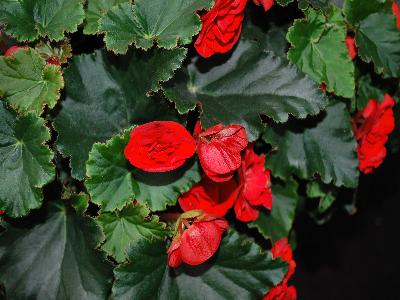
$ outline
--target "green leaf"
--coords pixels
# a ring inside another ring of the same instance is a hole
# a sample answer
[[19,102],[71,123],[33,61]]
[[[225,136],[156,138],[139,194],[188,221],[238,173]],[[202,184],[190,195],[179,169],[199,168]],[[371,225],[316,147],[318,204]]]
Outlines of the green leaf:
[[55,65],[48,65],[39,55],[34,49],[19,49],[10,57],[0,56],[0,95],[15,109],[21,113],[33,112],[37,115],[41,114],[45,106],[52,108],[55,106],[60,96],[60,90],[64,85],[60,67]]
[[160,81],[165,81],[172,77],[173,73],[180,65],[186,55],[185,49],[164,50],[156,49],[147,53],[137,51],[120,58],[110,55],[105,52],[98,51],[90,55],[75,56],[70,65],[65,71],[66,93],[66,99],[62,104],[62,108],[55,120],[55,127],[58,133],[57,148],[65,156],[71,156],[72,177],[82,180],[85,174],[85,164],[92,146],[96,142],[104,142],[112,136],[135,124],[140,124],[155,120],[176,120],[176,113],[164,100],[157,96],[147,97],[146,93],[158,90]]
[[312,179],[317,173],[325,184],[332,182],[337,186],[355,187],[358,182],[358,162],[356,154],[356,142],[351,127],[351,119],[344,104],[339,102],[332,102],[327,108],[326,112],[314,119],[299,123],[292,122],[282,125],[272,124],[267,130],[263,137],[264,140],[276,147],[276,151],[271,154],[267,159],[267,167],[271,169],[273,175],[284,179],[288,179],[293,174],[303,179]]
[[329,6],[330,0],[298,0],[300,9],[307,9],[310,5],[316,8],[321,8],[325,9]]
[[129,3],[131,0],[88,0],[88,4],[86,12],[86,17],[85,21],[84,34],[94,34],[98,33],[99,29],[99,20],[114,6],[118,4],[125,3]]
[[223,239],[219,250],[214,258],[199,266],[188,266],[184,265],[177,269],[171,269],[166,265],[167,261],[165,242],[156,241],[152,243],[144,240],[134,244],[129,248],[128,252],[131,263],[115,268],[115,274],[116,279],[113,288],[113,296],[117,299],[176,299],[189,300],[211,299],[216,300],[221,299],[260,299],[272,287],[281,282],[287,270],[287,264],[279,260],[272,260],[271,252],[263,252],[261,248],[252,241],[231,230]]
[[237,46],[230,59],[223,64],[215,66],[205,73],[202,70],[209,62],[201,59],[196,60],[189,64],[186,72],[181,74],[168,86],[164,88],[166,96],[175,103],[176,107],[180,113],[186,113],[199,105],[202,110],[202,125],[206,128],[218,123],[231,124],[239,124],[245,127],[250,141],[255,141],[263,130],[260,115],[265,114],[278,122],[286,122],[290,113],[298,118],[304,118],[310,114],[315,115],[326,106],[327,100],[323,94],[309,78],[297,70],[295,66],[289,65],[282,59],[269,52],[260,51],[256,41],[242,40]]
[[112,276],[111,265],[105,261],[105,256],[94,249],[104,237],[94,221],[90,218],[77,215],[74,210],[59,203],[54,203],[51,207],[46,221],[37,225],[30,229],[19,229],[8,226],[6,231],[0,237],[0,282],[4,284],[8,299],[36,299],[40,300],[65,299],[106,299],[110,289]]
[[165,223],[160,223],[157,216],[150,217],[149,215],[150,211],[144,206],[135,206],[129,205],[120,212],[106,213],[102,213],[97,219],[98,224],[101,226],[106,237],[105,242],[102,246],[102,249],[109,255],[114,257],[119,262],[124,261],[127,257],[126,250],[129,244],[142,239],[146,239],[151,241],[155,239],[163,239],[170,234],[166,227]]
[[133,200],[135,195],[139,194],[138,185],[132,176],[131,172],[133,168],[124,155],[124,150],[129,140],[131,130],[127,130],[120,135],[115,136],[104,144],[99,143],[95,143],[89,155],[89,159],[86,165],[88,179],[86,179],[85,185],[91,196],[91,201],[101,206],[103,211],[112,211],[116,209],[122,209],[128,202]]
[[5,33],[10,35],[21,41],[33,41],[40,37],[47,37],[52,40],[60,40],[64,38],[64,32],[75,32],[84,19],[83,1],[79,0],[54,0],[50,1],[36,0],[0,0],[0,25],[3,24],[5,28]]
[[344,13],[348,22],[355,26],[370,15],[377,12],[384,12],[384,11],[388,12],[388,6],[381,3],[385,1],[377,0],[370,0],[366,1],[362,0],[345,0],[343,8]]
[[91,194],[93,202],[101,205],[103,210],[110,211],[117,209],[121,209],[130,201],[137,199],[140,203],[148,205],[152,211],[165,210],[168,205],[175,205],[177,200],[181,193],[188,191],[193,185],[201,180],[200,170],[197,163],[192,160],[188,160],[184,166],[173,171],[160,173],[150,173],[134,168],[124,156],[124,149],[128,143],[130,134],[130,129],[119,135],[115,136],[104,144],[94,144],[93,148],[89,155],[89,159],[87,163],[87,172],[88,178],[86,182],[87,191]]
[[260,214],[257,220],[248,224],[250,228],[257,228],[260,233],[267,239],[271,239],[273,243],[284,237],[288,237],[292,227],[295,216],[295,213],[298,201],[298,185],[294,180],[290,180],[286,184],[282,185],[274,182],[272,186],[273,200],[272,211],[261,210]]
[[77,214],[82,215],[85,213],[89,205],[89,197],[87,194],[81,193],[79,194],[74,194],[70,196],[70,198],[71,206],[76,210]]
[[334,194],[333,189],[329,188],[329,186],[319,183],[321,182],[316,181],[312,181],[307,184],[306,192],[308,197],[311,198],[319,198],[318,211],[321,214],[325,213],[332,205],[336,198]]
[[400,77],[400,31],[397,29],[394,15],[390,13],[375,13],[370,15],[360,22],[360,24],[355,36],[359,56],[366,62],[374,62],[376,73],[383,73],[390,77]]
[[6,214],[12,217],[20,217],[28,214],[30,210],[41,206],[43,198],[41,187],[53,180],[55,173],[55,168],[51,161],[54,155],[44,143],[50,139],[50,135],[49,131],[45,126],[44,120],[33,115],[17,117],[14,113],[6,109],[2,101],[0,104],[0,210],[4,210]]
[[117,53],[125,53],[130,44],[134,43],[137,48],[150,49],[155,43],[160,47],[170,49],[175,47],[179,44],[190,44],[192,41],[192,37],[200,31],[201,25],[200,19],[196,12],[211,6],[212,0],[136,0],[134,4],[126,3],[113,7],[105,16],[100,19],[100,31],[105,32],[105,41],[107,48]]
[[295,0],[276,0],[277,3],[282,6],[286,6],[294,1]]
[[310,75],[318,84],[325,83],[328,91],[347,98],[353,97],[355,85],[354,78],[354,65],[349,57],[345,41],[347,31],[345,23],[339,8],[332,6],[328,10],[327,17],[321,12],[311,9],[305,12],[306,18],[295,21],[293,26],[289,30],[287,37],[292,46],[288,53],[288,59],[294,63],[304,72]]
[[380,89],[371,84],[373,83],[372,82],[370,74],[368,74],[359,78],[358,83],[357,102],[357,110],[362,111],[365,107],[370,99],[375,99],[378,101],[382,100],[384,97],[384,92]]

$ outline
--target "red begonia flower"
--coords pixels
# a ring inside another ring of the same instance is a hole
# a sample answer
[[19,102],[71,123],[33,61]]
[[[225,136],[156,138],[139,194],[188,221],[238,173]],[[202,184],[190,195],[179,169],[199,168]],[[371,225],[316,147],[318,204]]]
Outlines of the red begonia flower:
[[353,60],[354,60],[357,55],[357,49],[355,44],[355,40],[354,38],[350,36],[346,36],[345,41],[348,50],[348,54],[352,61]]
[[9,57],[13,55],[17,50],[22,49],[29,49],[29,47],[25,46],[13,46],[11,47],[6,51],[4,55],[5,57]]
[[249,145],[246,149],[243,155],[242,164],[239,170],[239,185],[234,208],[237,219],[243,222],[249,222],[258,219],[260,207],[263,206],[267,209],[272,209],[272,197],[270,177],[270,171],[264,167],[265,163],[265,155],[258,156],[253,149],[253,145]]
[[297,293],[295,287],[293,286],[288,287],[286,284],[281,284],[277,286],[276,286],[269,290],[269,292],[264,296],[262,300],[296,300],[297,298]]
[[273,5],[274,4],[274,0],[253,0],[253,1],[256,5],[263,6],[264,10],[264,11],[268,11]]
[[400,6],[395,2],[397,1],[393,1],[392,8],[393,14],[394,14],[396,18],[397,27],[400,31]]
[[203,25],[200,33],[195,43],[195,48],[200,55],[206,58],[211,56],[216,53],[225,53],[232,49],[232,48],[239,39],[242,27],[242,23],[244,16],[244,12],[247,0],[216,0],[214,6],[205,14],[201,18]]
[[[223,234],[227,229],[229,225],[225,219],[215,216],[206,214],[200,211],[190,211],[183,214],[178,222],[178,231],[171,244],[167,252],[168,254],[168,265],[175,268],[179,266],[182,262],[191,265],[198,265],[203,263],[214,255],[214,253],[218,250]],[[189,222],[189,219],[193,219],[192,223]]]
[[0,215],[4,214],[4,211],[2,210],[0,210]]
[[235,200],[236,190],[237,185],[235,180],[233,178],[229,181],[218,183],[212,181],[208,178],[204,177],[201,182],[193,186],[191,190],[183,194],[178,200],[182,209],[185,211],[196,210],[202,210],[207,213],[223,217],[233,205]]
[[232,125],[226,126],[219,124],[204,131],[197,136],[197,147],[200,163],[207,176],[214,181],[219,182],[227,181],[232,178],[234,173],[241,165],[241,151],[247,146],[248,142],[245,129],[239,125]]
[[289,265],[289,267],[288,272],[282,282],[286,285],[287,282],[294,273],[295,272],[296,264],[294,260],[293,261],[293,256],[291,248],[288,242],[287,238],[283,238],[274,243],[274,244],[271,250],[274,259],[278,258],[278,257],[290,264]]
[[357,151],[358,155],[360,172],[361,171],[366,174],[370,173],[373,169],[378,167],[382,162],[386,155],[386,150],[385,145],[388,139],[388,135],[394,130],[394,117],[392,109],[395,103],[390,95],[386,94],[380,103],[375,99],[371,99],[363,111],[358,113],[353,120],[353,128],[358,145]]
[[183,165],[187,158],[191,157],[195,153],[196,147],[196,142],[187,130],[183,126],[178,123],[170,121],[154,121],[134,128],[131,133],[129,142],[124,151],[125,157],[129,160],[131,164],[138,168],[148,172],[164,172],[173,170]]
[[325,84],[324,82],[320,84],[319,88],[324,91],[326,91],[327,86],[326,83]]

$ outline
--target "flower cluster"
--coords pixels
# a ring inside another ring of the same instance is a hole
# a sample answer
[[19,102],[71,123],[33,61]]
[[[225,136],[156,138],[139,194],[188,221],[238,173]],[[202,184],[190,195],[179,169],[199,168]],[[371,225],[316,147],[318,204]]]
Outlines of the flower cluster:
[[[195,48],[200,55],[206,58],[218,53],[227,53],[237,42],[241,33],[244,16],[244,11],[248,0],[216,0],[214,6],[205,14],[201,18],[202,23],[203,23],[201,31],[195,43]],[[254,0],[254,3],[258,5],[262,5],[265,11],[269,10],[273,4],[275,0]]]
[[293,260],[293,256],[292,251],[288,242],[287,238],[283,238],[274,244],[271,250],[274,258],[280,258],[289,264],[288,272],[282,282],[277,286],[272,288],[263,298],[263,300],[297,300],[297,294],[296,290],[294,286],[287,286],[288,281],[295,271],[296,265],[295,261]]
[[394,101],[390,95],[386,94],[381,102],[379,102],[375,99],[371,99],[363,111],[357,113],[353,120],[353,129],[358,145],[357,151],[358,155],[360,172],[361,171],[366,174],[370,173],[373,169],[378,167],[382,162],[386,155],[386,150],[385,145],[388,139],[388,135],[394,130],[394,118],[393,111]]

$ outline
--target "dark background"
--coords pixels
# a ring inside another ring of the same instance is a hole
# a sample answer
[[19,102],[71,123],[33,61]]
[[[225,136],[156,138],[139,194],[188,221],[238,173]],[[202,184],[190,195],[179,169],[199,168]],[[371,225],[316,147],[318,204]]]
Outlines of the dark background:
[[297,288],[299,300],[329,300],[333,299],[348,300],[395,300],[400,299],[400,260],[399,251],[400,195],[400,153],[393,155],[388,155],[383,165],[372,173],[361,177],[357,200],[357,213],[351,216],[345,210],[337,211],[325,225],[317,225],[310,217],[303,215],[298,216],[295,225],[297,236],[297,248],[295,252],[295,257],[297,264],[296,272],[291,282]]

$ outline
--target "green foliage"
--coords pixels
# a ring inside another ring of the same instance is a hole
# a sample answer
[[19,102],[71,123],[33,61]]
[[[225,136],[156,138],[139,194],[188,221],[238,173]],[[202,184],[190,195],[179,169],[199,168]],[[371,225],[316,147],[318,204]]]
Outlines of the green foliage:
[[29,229],[21,229],[6,225],[7,230],[0,235],[0,283],[4,284],[7,295],[10,299],[37,299],[41,300],[56,299],[106,299],[110,288],[112,276],[111,265],[105,261],[105,257],[101,252],[94,250],[104,237],[97,225],[91,218],[78,216],[73,209],[59,202],[50,205],[48,215],[44,223],[40,223]]
[[390,3],[383,3],[383,1],[373,0],[367,2],[360,0],[346,0],[344,7],[344,12],[348,21],[355,27],[356,34],[355,37],[359,55],[364,62],[373,62],[378,73],[382,73],[386,76],[391,77],[400,77],[400,32],[396,26],[396,20],[390,8]]
[[51,161],[54,155],[45,144],[50,138],[49,130],[45,126],[44,120],[30,114],[26,116],[16,116],[16,114],[6,108],[2,101],[0,104],[0,135],[1,139],[0,144],[0,209],[5,211],[7,215],[14,217],[20,217],[28,214],[30,210],[41,206],[43,198],[41,188],[46,184],[53,180],[55,173],[54,166]]
[[261,210],[260,214],[257,220],[249,223],[249,227],[258,229],[258,231],[267,239],[271,239],[273,243],[280,239],[288,236],[291,230],[295,216],[296,209],[298,201],[298,184],[292,179],[285,184],[273,183],[272,187],[273,199],[272,211]]
[[129,3],[131,0],[88,0],[88,3],[86,13],[86,18],[84,30],[84,34],[95,34],[99,32],[99,20],[114,6],[118,4],[125,3]]
[[167,260],[165,244],[158,241],[151,242],[144,240],[134,244],[129,248],[128,252],[131,263],[115,268],[115,282],[113,288],[113,296],[117,299],[190,299],[194,300],[201,299],[259,299],[273,286],[280,282],[287,271],[287,264],[279,260],[272,260],[271,253],[262,251],[262,249],[252,241],[231,230],[223,239],[216,257],[200,266],[182,266],[177,269],[170,269],[166,264]]
[[328,188],[330,187],[322,184],[317,181],[312,181],[307,184],[306,192],[308,197],[311,198],[319,198],[318,211],[321,214],[326,212],[332,205],[335,200],[336,200],[336,196],[332,189]]
[[53,0],[49,1],[37,0],[21,0],[17,1],[9,0],[0,0],[0,24],[4,25],[6,33],[21,41],[33,41],[40,37],[48,37],[49,39],[58,41],[64,39],[64,32],[73,32],[77,31],[78,25],[82,23],[84,19],[83,1],[79,0]]
[[172,50],[156,50],[146,53],[135,51],[121,58],[117,58],[99,50],[95,54],[75,56],[70,65],[65,71],[66,93],[66,99],[62,104],[62,108],[55,120],[54,125],[58,133],[57,148],[64,156],[71,156],[72,175],[76,178],[83,180],[85,173],[85,163],[94,142],[104,142],[112,136],[135,124],[140,124],[155,120],[176,119],[176,113],[157,95],[149,97],[145,96],[150,92],[158,90],[160,81],[168,80],[184,59],[186,52],[183,48]]
[[200,31],[201,23],[196,11],[211,7],[212,0],[136,0],[134,4],[126,3],[113,7],[100,21],[100,31],[105,32],[105,40],[107,48],[117,53],[125,53],[130,44],[134,43],[137,48],[150,49],[155,43],[160,47],[170,49],[175,47],[179,44],[188,44],[192,42],[192,37]]
[[358,182],[358,162],[356,154],[356,142],[351,127],[351,122],[349,114],[346,110],[344,104],[339,102],[333,101],[327,108],[327,110],[318,117],[308,123],[302,123],[290,122],[283,125],[273,124],[268,128],[263,137],[265,141],[273,145],[275,150],[267,159],[267,167],[271,169],[273,175],[285,179],[289,178],[293,174],[303,179],[312,179],[317,173],[325,184],[331,182],[337,186],[356,187]]
[[159,222],[157,217],[149,217],[150,210],[144,206],[135,206],[129,205],[119,212],[103,213],[97,218],[97,222],[101,227],[106,237],[105,242],[102,246],[102,249],[109,255],[114,257],[119,262],[126,260],[126,250],[128,245],[139,240],[144,239],[151,241],[155,239],[165,240],[163,239],[171,233],[167,229],[165,224]]
[[294,25],[290,28],[287,37],[292,46],[288,53],[288,58],[293,62],[304,72],[308,74],[318,83],[325,83],[328,91],[347,98],[351,98],[354,93],[354,66],[349,57],[347,48],[345,44],[346,30],[346,25],[339,9],[331,5],[326,17],[323,12],[310,9],[305,12],[305,19],[295,21]]
[[241,40],[229,60],[222,64],[214,67],[205,73],[201,71],[201,60],[194,61],[168,86],[164,90],[168,98],[175,103],[177,110],[181,113],[186,113],[199,105],[202,110],[202,125],[206,128],[217,123],[232,124],[239,124],[245,127],[250,141],[256,140],[263,129],[261,122],[260,115],[265,114],[278,122],[283,122],[287,121],[289,114],[299,118],[305,118],[308,114],[315,115],[326,106],[327,100],[312,81],[293,66],[288,64],[282,59],[269,52],[262,51],[257,47],[257,43],[247,40]]
[[0,95],[15,109],[21,113],[33,112],[37,115],[41,114],[45,106],[52,108],[55,106],[60,96],[60,91],[64,86],[61,70],[59,66],[49,65],[44,61],[34,49],[19,49],[10,57],[0,56]]

